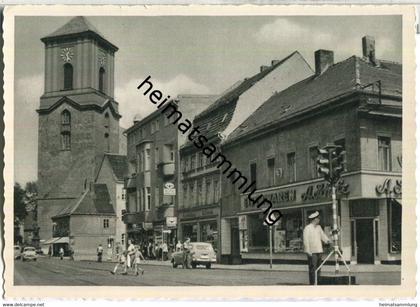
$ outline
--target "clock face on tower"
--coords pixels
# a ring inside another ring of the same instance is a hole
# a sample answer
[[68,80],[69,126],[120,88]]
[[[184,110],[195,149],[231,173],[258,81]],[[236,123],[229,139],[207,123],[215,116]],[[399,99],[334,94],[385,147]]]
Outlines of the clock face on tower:
[[105,65],[106,61],[106,55],[104,51],[100,50],[98,54],[98,60],[100,65],[103,66]]
[[62,58],[64,62],[70,62],[73,57],[74,54],[72,48],[68,47],[67,48],[63,48],[61,52],[61,58]]

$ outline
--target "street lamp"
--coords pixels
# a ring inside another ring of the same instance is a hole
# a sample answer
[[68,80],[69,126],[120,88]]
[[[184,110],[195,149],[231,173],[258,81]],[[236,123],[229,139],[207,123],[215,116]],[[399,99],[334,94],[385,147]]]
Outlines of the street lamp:
[[317,169],[319,174],[323,175],[324,179],[330,184],[332,192],[332,198],[333,232],[332,230],[334,248],[315,271],[315,284],[318,284],[318,272],[330,257],[334,254],[335,258],[335,275],[337,275],[339,271],[339,257],[340,257],[348,272],[349,284],[351,284],[350,268],[347,265],[338,245],[338,228],[337,201],[336,192],[337,184],[341,178],[341,174],[344,170],[346,152],[342,146],[330,144],[318,150]]

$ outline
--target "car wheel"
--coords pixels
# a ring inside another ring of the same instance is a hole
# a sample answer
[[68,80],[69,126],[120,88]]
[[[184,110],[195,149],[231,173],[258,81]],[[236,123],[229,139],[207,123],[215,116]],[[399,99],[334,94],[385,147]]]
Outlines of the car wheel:
[[37,261],[37,259],[34,259],[34,261]]
[[193,269],[196,269],[197,265],[196,263],[192,263],[191,265]]
[[211,267],[211,263],[207,263],[206,265],[206,269],[210,269]]
[[172,264],[173,268],[177,268],[178,265],[174,262],[176,261],[172,261]]

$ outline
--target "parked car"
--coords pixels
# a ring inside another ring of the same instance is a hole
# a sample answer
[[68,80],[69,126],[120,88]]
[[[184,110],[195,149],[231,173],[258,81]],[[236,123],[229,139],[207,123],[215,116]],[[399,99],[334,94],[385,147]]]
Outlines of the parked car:
[[[190,257],[189,262],[194,269],[199,265],[204,265],[207,269],[211,269],[211,263],[216,263],[216,254],[211,244],[203,242],[191,242],[190,245],[190,252],[188,256]],[[172,264],[175,269],[179,265],[183,265],[183,251],[179,251],[172,254],[171,259]]]
[[21,255],[21,247],[18,245],[14,245],[14,259],[20,259]]
[[36,261],[37,259],[36,249],[33,247],[25,247],[21,256],[22,260],[23,261],[27,260],[31,260]]

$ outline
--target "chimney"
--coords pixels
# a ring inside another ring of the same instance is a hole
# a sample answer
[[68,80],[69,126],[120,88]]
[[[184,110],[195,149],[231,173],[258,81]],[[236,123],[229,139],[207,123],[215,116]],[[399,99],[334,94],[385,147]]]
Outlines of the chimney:
[[315,51],[315,69],[316,75],[319,75],[326,71],[328,68],[334,64],[334,55],[333,51],[320,49],[320,50]]
[[279,63],[281,61],[279,60],[272,60],[271,62],[271,66],[273,66]]
[[262,72],[268,69],[269,67],[270,66],[263,65],[261,66],[260,67],[260,72]]
[[371,63],[375,65],[377,64],[376,60],[375,51],[375,41],[374,37],[370,36],[364,36],[362,39],[363,57]]

